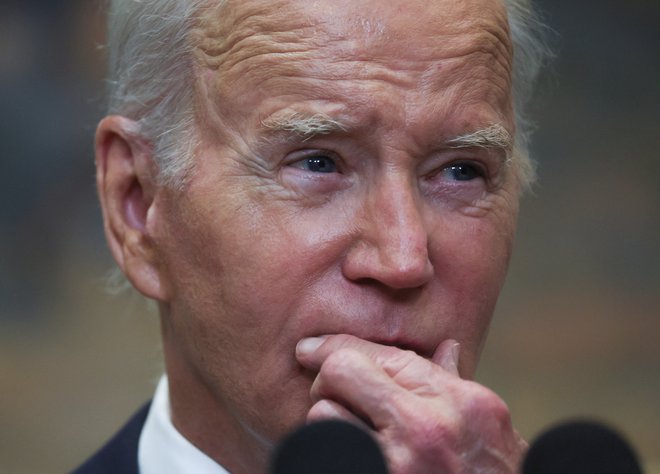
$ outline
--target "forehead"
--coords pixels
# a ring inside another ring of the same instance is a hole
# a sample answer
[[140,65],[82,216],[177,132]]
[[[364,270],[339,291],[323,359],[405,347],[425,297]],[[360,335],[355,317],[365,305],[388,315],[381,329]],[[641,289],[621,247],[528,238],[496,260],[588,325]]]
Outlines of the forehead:
[[401,55],[401,46],[413,41],[419,45],[410,59],[437,58],[440,53],[452,58],[477,47],[506,53],[509,48],[507,20],[505,8],[500,0],[335,0],[331,1],[291,0],[228,0],[219,7],[204,10],[194,35],[198,50],[205,64],[211,67],[230,66],[233,62],[273,50],[282,53],[295,53],[313,47],[317,53],[325,47],[332,46],[334,55],[343,53],[356,59],[378,60],[374,53],[390,59]]
[[[198,62],[211,89],[211,98],[220,113],[231,112],[271,101],[274,92],[283,97],[303,96],[307,99],[332,101],[339,95],[345,104],[351,97],[371,97],[375,100],[401,100],[401,91],[415,91],[418,102],[440,92],[450,96],[458,77],[472,76],[475,80],[463,81],[455,95],[465,102],[490,102],[494,109],[507,109],[512,57],[506,12],[501,0],[228,0],[223,6],[206,10],[193,34]],[[412,93],[403,100],[412,108],[420,108]],[[221,110],[229,100],[232,104],[232,110]],[[366,94],[353,94],[361,89]],[[250,94],[238,93],[239,89]]]

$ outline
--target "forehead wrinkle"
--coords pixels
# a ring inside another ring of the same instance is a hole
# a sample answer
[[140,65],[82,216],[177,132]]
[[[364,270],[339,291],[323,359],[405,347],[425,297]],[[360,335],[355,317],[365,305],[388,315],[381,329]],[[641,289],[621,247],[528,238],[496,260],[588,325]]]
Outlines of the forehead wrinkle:
[[441,55],[436,52],[436,57],[441,63],[437,62],[425,70],[422,76],[422,84],[428,87],[438,86],[443,89],[445,80],[452,80],[455,74],[467,72],[474,76],[476,69],[485,69],[485,74],[491,82],[494,75],[509,80],[511,75],[513,64],[512,46],[509,38],[508,23],[494,25],[484,22],[479,27],[462,33],[455,33],[457,38],[456,43],[450,51]]
[[316,24],[301,15],[291,14],[287,1],[273,1],[266,5],[262,2],[243,1],[238,5],[233,5],[231,1],[219,8],[210,9],[200,16],[197,27],[192,30],[191,36],[197,58],[204,66],[215,70],[223,66],[231,67],[232,64],[247,58],[270,52],[289,53],[302,52],[309,49],[309,41],[314,35],[308,31]]
[[[232,16],[207,16],[199,51],[207,66],[220,68],[214,75],[205,76],[212,92],[211,106],[228,113],[235,109],[236,103],[223,109],[223,104],[233,102],[233,97],[245,106],[235,92],[237,86],[263,92],[263,100],[269,96],[265,92],[309,98],[346,101],[346,87],[378,87],[371,91],[385,94],[392,86],[410,89],[412,99],[409,104],[401,95],[406,116],[422,105],[413,98],[419,92],[442,93],[441,107],[451,110],[467,109],[470,104],[482,102],[484,89],[492,109],[505,111],[509,96],[508,72],[511,59],[506,16],[490,22],[480,14],[466,16],[450,15],[459,20],[438,26],[428,21],[420,27],[421,37],[398,23],[398,17],[368,18],[360,14],[349,18],[360,24],[357,36],[346,35],[337,18],[306,16],[304,11],[298,15],[290,2],[276,2],[256,10],[254,1],[246,0],[234,5]],[[412,38],[416,46],[402,55],[400,50]],[[461,74],[468,74],[475,80],[460,82]],[[487,89],[477,86],[487,82]],[[507,121],[498,115],[497,120]]]
[[[323,47],[333,46],[332,54],[325,59],[342,61],[385,62],[397,69],[396,64],[400,63],[402,68],[408,68],[405,59],[400,57],[400,44],[410,33],[397,24],[388,26],[377,16],[366,14],[342,18],[342,27],[337,29],[337,18],[305,16],[304,7],[298,12],[292,10],[292,3],[286,1],[272,2],[265,8],[262,2],[252,2],[248,1],[224,8],[222,12],[203,16],[195,33],[198,56],[207,67],[217,69],[224,65],[225,72],[241,61],[268,55],[272,58],[262,58],[268,62],[277,62],[289,59],[293,68],[298,61],[323,60]],[[496,22],[488,21],[478,15],[470,17],[470,21],[460,20],[444,25],[441,30],[431,25],[421,26],[429,41],[423,41],[409,62],[415,63],[462,57],[477,51],[490,53],[501,61],[510,62],[511,57],[501,49],[511,50],[508,39],[508,24],[502,11],[495,12]]]
[[[235,65],[247,59],[253,59],[261,56],[278,55],[305,54],[309,49],[302,44],[301,37],[293,32],[283,32],[281,33],[259,34],[246,35],[229,44],[219,47],[207,40],[200,42],[197,52],[198,60],[206,67],[213,70],[217,70],[223,67],[229,70]],[[279,38],[275,42],[274,38]]]

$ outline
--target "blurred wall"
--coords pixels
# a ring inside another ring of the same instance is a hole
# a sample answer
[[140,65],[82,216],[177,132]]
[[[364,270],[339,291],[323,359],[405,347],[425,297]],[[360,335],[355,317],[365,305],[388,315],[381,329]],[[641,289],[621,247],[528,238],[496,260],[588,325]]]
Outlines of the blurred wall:
[[[533,149],[539,164],[539,182],[523,202],[517,247],[479,374],[479,380],[499,392],[510,405],[516,425],[529,438],[552,423],[573,416],[592,416],[612,423],[629,437],[652,472],[658,473],[660,428],[656,420],[660,407],[660,60],[660,4],[654,0],[556,2],[540,1],[552,29],[557,58],[542,79],[535,110],[539,129]],[[94,187],[92,136],[103,107],[103,18],[97,1],[5,1],[0,4],[0,358],[0,473],[65,472],[94,451],[152,392],[161,367],[157,319],[139,299],[109,296],[103,289],[106,271],[113,266],[104,242]]]

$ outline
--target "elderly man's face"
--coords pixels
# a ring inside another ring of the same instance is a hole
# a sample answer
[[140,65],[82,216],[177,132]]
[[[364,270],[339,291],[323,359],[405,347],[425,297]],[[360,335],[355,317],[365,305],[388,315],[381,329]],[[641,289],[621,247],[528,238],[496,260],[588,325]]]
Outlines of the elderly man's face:
[[245,0],[208,14],[196,32],[199,84],[197,110],[201,145],[196,152],[196,170],[185,190],[161,190],[150,225],[167,290],[164,300],[165,342],[175,415],[177,407],[213,399],[218,414],[256,437],[271,441],[305,417],[313,375],[303,370],[294,357],[295,344],[303,337],[342,333],[411,350],[428,358],[441,341],[451,337],[461,343],[459,368],[463,377],[472,377],[508,261],[517,212],[518,182],[508,160],[507,132],[513,134],[510,88],[511,56],[504,8],[494,0],[347,0],[312,2],[306,0],[258,1]]

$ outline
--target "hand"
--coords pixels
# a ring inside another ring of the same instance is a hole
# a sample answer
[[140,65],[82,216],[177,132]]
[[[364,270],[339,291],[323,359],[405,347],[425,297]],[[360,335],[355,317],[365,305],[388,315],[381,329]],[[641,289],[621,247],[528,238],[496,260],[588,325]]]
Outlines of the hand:
[[458,344],[452,340],[445,341],[437,347],[430,361],[413,352],[369,342],[349,335],[332,335],[319,338],[303,339],[298,345],[296,355],[301,365],[318,373],[311,389],[313,405],[308,414],[308,421],[331,418],[339,418],[360,425],[371,432],[381,444],[391,472],[395,474],[428,473],[516,473],[527,445],[513,429],[507,405],[493,392],[477,383],[460,379],[458,372]]

